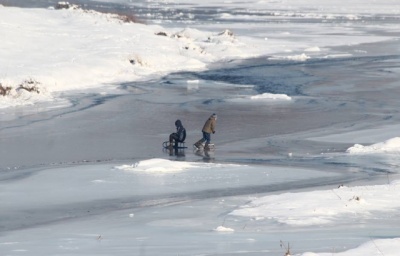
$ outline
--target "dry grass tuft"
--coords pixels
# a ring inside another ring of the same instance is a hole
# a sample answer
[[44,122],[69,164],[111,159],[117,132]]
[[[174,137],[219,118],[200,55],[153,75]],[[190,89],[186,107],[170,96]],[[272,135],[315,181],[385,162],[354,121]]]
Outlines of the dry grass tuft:
[[55,7],[55,9],[59,10],[62,9],[79,9],[81,8],[77,5],[71,4],[68,2],[58,2]]
[[17,90],[21,90],[21,89],[25,90],[29,92],[35,92],[39,94],[40,92],[39,87],[40,83],[32,79],[28,79],[30,80],[26,80],[21,84],[20,84]]
[[135,15],[131,14],[123,15],[125,14],[117,14],[119,13],[116,14],[118,19],[119,19],[125,23],[144,23],[140,21]]
[[284,256],[291,256],[290,248],[290,244],[288,242],[287,247],[281,240],[280,243],[280,247],[285,249],[285,253]]
[[9,95],[12,88],[8,86],[4,87],[3,86],[0,82],[0,95],[4,96]]

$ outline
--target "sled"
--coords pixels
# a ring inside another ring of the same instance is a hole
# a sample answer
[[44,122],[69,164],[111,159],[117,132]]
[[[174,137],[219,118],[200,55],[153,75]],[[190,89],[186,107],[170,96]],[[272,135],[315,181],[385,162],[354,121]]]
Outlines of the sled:
[[[185,142],[179,142],[173,145],[174,150],[175,149],[184,149],[188,147],[185,146]],[[165,141],[164,143],[163,141],[163,148],[168,149],[170,144],[170,142],[169,141]]]

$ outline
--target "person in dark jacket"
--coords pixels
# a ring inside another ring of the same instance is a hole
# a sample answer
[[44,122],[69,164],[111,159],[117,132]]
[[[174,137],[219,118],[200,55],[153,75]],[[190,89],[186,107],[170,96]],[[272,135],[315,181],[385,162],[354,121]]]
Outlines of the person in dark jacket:
[[209,145],[211,140],[211,133],[213,133],[213,135],[216,131],[215,129],[216,127],[217,115],[214,113],[209,117],[204,125],[202,130],[203,136],[203,138],[198,141],[194,144],[195,147],[199,149],[205,141],[205,145],[204,147],[205,149],[209,149]]
[[174,141],[176,146],[178,142],[184,142],[186,137],[186,131],[182,124],[183,123],[179,120],[176,120],[175,122],[176,130],[178,130],[174,133],[170,134],[169,140],[170,144],[170,146],[171,148],[174,144],[173,145]]

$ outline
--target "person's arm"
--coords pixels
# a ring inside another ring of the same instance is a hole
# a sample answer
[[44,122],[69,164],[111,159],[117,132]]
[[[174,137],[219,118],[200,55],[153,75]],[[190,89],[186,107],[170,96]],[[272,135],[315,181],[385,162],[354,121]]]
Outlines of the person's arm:
[[211,122],[211,129],[212,133],[215,133],[215,130],[216,122],[214,118]]

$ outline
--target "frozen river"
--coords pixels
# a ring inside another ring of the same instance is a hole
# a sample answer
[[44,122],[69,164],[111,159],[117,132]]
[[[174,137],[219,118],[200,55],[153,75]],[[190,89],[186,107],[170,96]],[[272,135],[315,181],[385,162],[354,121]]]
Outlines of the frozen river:
[[[216,65],[203,72],[183,72],[170,74],[160,79],[142,82],[134,82],[121,85],[117,93],[104,95],[95,91],[65,95],[73,106],[62,108],[48,109],[45,103],[29,108],[20,108],[3,110],[2,120],[3,148],[2,154],[6,156],[2,162],[3,168],[68,163],[150,158],[167,156],[160,149],[161,144],[173,130],[174,120],[181,119],[187,128],[189,145],[201,136],[200,129],[205,118],[212,112],[219,113],[218,132],[212,138],[218,146],[215,158],[219,161],[226,161],[283,164],[299,161],[300,165],[330,164],[333,169],[341,165],[335,161],[343,156],[334,152],[342,153],[356,143],[371,143],[396,137],[396,126],[398,122],[397,84],[399,55],[396,55],[397,41],[390,43],[358,45],[357,49],[377,52],[372,55],[301,61],[280,61],[263,58],[235,61],[223,67]],[[257,93],[274,93],[289,95],[293,100],[271,102],[249,101],[245,97]],[[189,149],[184,156],[190,160],[198,159]],[[393,126],[384,133],[368,131]],[[378,49],[393,49],[392,54],[384,54]],[[34,145],[34,150],[23,145]],[[344,156],[345,161],[354,161]],[[323,153],[331,153],[326,158]],[[359,168],[368,168],[369,164]],[[348,163],[343,163],[345,170]]]
[[[400,217],[398,211],[365,218],[342,219],[334,225],[322,225],[291,227],[267,218],[259,221],[228,214],[257,196],[332,188],[342,185],[383,184],[398,177],[399,155],[349,155],[345,151],[355,144],[371,144],[397,137],[399,129],[400,51],[398,38],[393,39],[393,32],[373,28],[386,24],[398,24],[399,20],[389,15],[385,22],[378,16],[365,18],[366,28],[358,20],[345,25],[339,20],[335,26],[342,28],[351,27],[372,37],[389,38],[379,42],[330,46],[328,55],[309,51],[310,60],[289,59],[300,52],[225,62],[212,64],[206,71],[177,72],[145,81],[121,84],[114,90],[100,92],[96,89],[61,94],[60,98],[71,103],[67,106],[52,108],[58,102],[38,104],[32,107],[2,109],[0,130],[1,134],[0,197],[3,205],[0,214],[0,255],[284,255],[285,249],[280,247],[280,241],[289,242],[294,253],[343,251],[373,239],[400,237],[400,231],[394,228]],[[170,27],[188,24],[199,29],[217,21],[214,30],[227,25],[237,28],[238,33],[248,30],[243,24],[254,26],[253,32],[263,38],[285,27],[294,37],[287,40],[295,43],[305,32],[310,32],[310,41],[321,36],[315,30],[325,19],[272,18],[259,22],[258,15],[241,8],[216,9],[192,6],[188,8],[174,4],[116,1],[122,5],[91,3],[95,8],[138,8],[141,19],[157,23],[164,22]],[[159,175],[119,171],[118,166],[134,164],[142,160],[159,158],[187,162],[219,164],[223,167]],[[211,136],[217,150],[208,154],[196,154],[190,146],[201,137],[201,127],[211,113],[218,113],[217,133]],[[188,149],[168,152],[160,146],[173,130],[175,119],[180,119],[186,128]],[[265,93],[288,95],[292,100],[263,101],[249,100],[250,96]],[[218,226],[230,226],[235,232],[214,232]],[[46,6],[52,1],[31,1],[30,6]],[[219,20],[221,12],[238,17]],[[344,31],[336,36],[350,37],[352,33]],[[242,20],[242,15],[252,15],[252,19]],[[155,16],[145,15],[150,9]],[[14,1],[22,5],[30,1]]]

